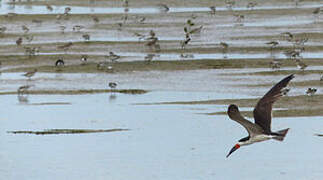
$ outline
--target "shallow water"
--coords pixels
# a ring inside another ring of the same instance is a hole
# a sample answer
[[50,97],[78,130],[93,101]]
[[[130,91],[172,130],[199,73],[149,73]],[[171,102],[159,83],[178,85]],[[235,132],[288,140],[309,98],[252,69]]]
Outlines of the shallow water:
[[[273,118],[272,130],[291,128],[284,142],[268,141],[244,147],[233,153],[228,159],[224,157],[237,141],[248,134],[238,123],[232,121],[225,115],[210,116],[204,113],[225,112],[228,105],[183,105],[179,104],[167,105],[147,105],[153,103],[187,101],[200,101],[224,99],[259,98],[271,87],[257,87],[249,88],[245,85],[273,84],[282,79],[283,75],[250,76],[240,74],[267,71],[274,71],[266,67],[257,68],[193,70],[181,71],[154,71],[118,73],[37,73],[29,80],[20,73],[1,73],[0,78],[0,92],[16,92],[21,85],[33,85],[29,90],[74,90],[107,89],[109,82],[117,82],[117,89],[140,89],[149,90],[146,94],[136,95],[109,93],[74,95],[0,95],[0,179],[116,179],[179,179],[257,179],[322,179],[322,138],[313,135],[322,132],[322,117]],[[184,39],[183,28],[187,19],[192,18],[191,13],[199,14],[194,22],[205,27],[200,35],[192,36],[192,41],[184,52],[189,58],[183,58],[180,53],[157,53],[153,60],[221,59],[225,56],[230,60],[270,58],[271,53],[238,51],[230,52],[230,47],[264,47],[269,40],[263,36],[273,36],[276,41],[280,33],[287,31],[294,33],[321,32],[321,20],[312,16],[311,10],[323,4],[312,2],[302,2],[298,8],[301,15],[295,15],[292,2],[281,5],[261,5],[254,8],[254,13],[245,7],[233,7],[233,12],[224,7],[217,7],[220,15],[211,16],[208,7],[201,6],[191,7],[178,6],[170,8],[168,14],[163,12],[157,7],[129,7],[129,14],[147,14],[147,23],[139,25],[132,22],[124,30],[118,30],[113,25],[121,21],[119,16],[126,10],[121,7],[91,7],[71,6],[76,21],[68,20],[56,21],[53,16],[44,18],[42,25],[28,24],[31,14],[54,14],[63,13],[66,6],[53,6],[54,11],[48,11],[45,6],[31,5],[11,5],[2,0],[0,8],[0,14],[14,13],[26,14],[26,21],[16,18],[4,21],[2,25],[8,27],[8,36],[1,36],[1,56],[10,55],[24,55],[23,48],[12,47],[18,37],[23,35],[21,26],[27,24],[30,28],[30,33],[35,33],[35,39],[31,42],[22,45],[44,45],[46,50],[39,53],[46,60],[46,55],[75,55],[84,54],[101,56],[110,51],[122,56],[121,61],[143,60],[148,52],[147,48],[135,46],[132,50],[126,42],[134,43],[139,39],[131,37],[135,31],[147,35],[152,28],[157,32],[159,40],[166,41],[164,46],[170,49],[179,49],[179,41]],[[41,131],[47,129],[117,129],[131,129],[128,131],[86,134],[39,135],[28,134],[12,134],[7,131]],[[97,45],[72,49],[66,52],[58,52],[49,48],[57,48],[55,43],[74,42],[82,42],[82,33],[91,33],[91,41],[111,41],[105,46]],[[229,51],[225,54],[213,52],[207,53],[190,52],[190,48],[217,47],[222,40],[229,43]],[[115,16],[99,17],[103,25],[93,23],[91,19],[80,18],[76,14],[115,14]],[[321,75],[297,73],[293,81],[318,80]],[[303,58],[323,58],[321,50],[306,51],[302,54]],[[292,82],[290,96],[299,96],[305,93],[306,87],[295,87]],[[234,17],[235,13],[246,13],[246,19],[238,27]],[[314,47],[320,45],[322,39],[313,37],[306,44]],[[276,15],[269,10],[281,10],[294,11],[290,14]],[[72,27],[79,24],[86,27],[79,33],[72,33]],[[323,70],[322,65],[313,66],[309,64],[308,70]],[[6,58],[1,69],[12,68]],[[67,26],[65,34],[60,33],[59,25]],[[278,45],[283,47],[292,46],[289,42],[283,41]],[[274,58],[287,58],[282,53],[276,53]],[[255,37],[248,40],[239,40],[239,37]],[[296,70],[296,67],[288,67],[281,70]],[[22,66],[30,66],[32,62],[27,62]],[[318,93],[323,93],[318,84]],[[253,110],[249,107],[240,110]],[[266,12],[271,12],[267,17]]]
[[[0,14],[14,13],[21,14],[57,14],[64,13],[64,9],[68,6],[53,6],[52,5],[53,11],[47,10],[46,6],[28,5],[9,4],[4,1],[0,8]],[[121,7],[87,7],[73,6],[69,6],[72,9],[71,14],[120,14],[125,13],[125,8]],[[210,12],[210,7],[169,7],[168,13],[172,13],[203,12]],[[127,14],[151,14],[162,13],[165,12],[161,10],[157,7],[147,7],[137,8],[129,7]],[[254,10],[263,10],[292,9],[296,6],[285,5],[283,6],[257,6],[252,9]],[[301,9],[308,8],[316,8],[321,6],[317,4],[305,4],[297,7]],[[245,11],[250,10],[250,8],[244,7],[234,7],[233,10],[236,11]],[[216,11],[229,11],[231,10],[225,7],[216,7]]]
[[[18,105],[15,96],[0,96],[2,113],[0,133],[1,141],[0,160],[0,175],[6,179],[21,179],[28,177],[35,179],[65,179],[66,177],[74,179],[103,179],[108,177],[112,179],[126,179],[137,176],[141,179],[157,178],[162,179],[211,179],[224,177],[237,178],[250,178],[250,173],[256,170],[263,173],[254,174],[252,179],[273,178],[310,178],[315,179],[323,176],[320,166],[322,160],[320,148],[320,138],[312,135],[320,132],[320,117],[302,118],[277,118],[273,120],[273,129],[279,129],[290,127],[291,129],[284,143],[270,141],[241,148],[228,159],[224,157],[237,140],[246,135],[245,130],[226,116],[208,116],[195,113],[221,111],[227,107],[210,105],[155,105],[150,106],[140,105],[130,105],[133,103],[152,102],[178,100],[189,100],[206,97],[213,98],[216,93],[208,94],[197,92],[193,93],[181,92],[154,92],[143,95],[134,96],[117,94],[114,100],[109,99],[110,94],[63,96],[30,95],[30,102],[61,101],[72,102],[67,106],[41,106],[36,108],[32,106]],[[75,128],[79,129],[126,128],[132,129],[128,131],[103,134],[59,135],[38,136],[21,134],[17,135],[6,133],[6,131],[17,130],[41,130],[50,128]],[[252,163],[252,168],[248,165]]]

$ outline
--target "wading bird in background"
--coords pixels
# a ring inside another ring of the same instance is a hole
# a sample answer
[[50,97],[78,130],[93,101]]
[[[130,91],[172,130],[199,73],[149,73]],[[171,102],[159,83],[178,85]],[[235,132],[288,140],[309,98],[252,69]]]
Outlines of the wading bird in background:
[[271,139],[274,139],[279,141],[283,141],[289,129],[289,128],[285,129],[275,132],[271,131],[272,107],[274,102],[278,100],[283,94],[282,90],[286,87],[289,82],[294,78],[293,74],[282,80],[270,89],[258,102],[253,112],[255,123],[253,123],[247,120],[241,115],[237,106],[233,104],[230,105],[228,109],[228,116],[233,120],[242,125],[248,132],[249,136],[241,139],[239,141],[230,151],[226,157],[228,157],[241,146],[249,145],[254,143],[263,141]]

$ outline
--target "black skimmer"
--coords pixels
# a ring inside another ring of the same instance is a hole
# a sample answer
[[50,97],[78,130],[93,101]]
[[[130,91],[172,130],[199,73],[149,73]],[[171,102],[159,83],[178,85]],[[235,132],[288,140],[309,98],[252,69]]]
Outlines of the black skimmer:
[[279,141],[283,141],[289,129],[289,128],[285,129],[275,132],[271,131],[272,107],[274,102],[278,100],[282,95],[282,89],[286,87],[289,82],[294,78],[293,74],[282,80],[270,89],[258,102],[253,112],[255,123],[253,123],[247,120],[241,115],[237,106],[233,104],[230,105],[228,109],[228,116],[233,120],[242,125],[248,132],[249,136],[241,139],[239,141],[230,151],[226,157],[229,157],[231,154],[242,146],[249,145],[254,143],[263,141],[271,139],[274,139]]
[[26,78],[31,79],[32,75],[33,77],[37,71],[37,69],[32,70],[34,71],[25,72],[27,73],[23,74],[23,76],[28,77]]
[[306,92],[306,95],[311,96],[313,96],[317,91],[317,89],[315,88],[308,88]]

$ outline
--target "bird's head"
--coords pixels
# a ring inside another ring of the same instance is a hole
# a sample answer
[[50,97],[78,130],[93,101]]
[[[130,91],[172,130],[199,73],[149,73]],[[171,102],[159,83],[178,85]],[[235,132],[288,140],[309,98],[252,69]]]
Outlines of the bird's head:
[[236,144],[235,144],[226,157],[227,158],[235,151],[241,147],[241,143],[239,142]]

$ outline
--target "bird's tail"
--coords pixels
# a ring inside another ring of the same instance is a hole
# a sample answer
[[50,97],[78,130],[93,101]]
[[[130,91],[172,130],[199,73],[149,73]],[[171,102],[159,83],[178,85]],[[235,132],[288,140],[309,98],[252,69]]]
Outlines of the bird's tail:
[[275,133],[276,136],[272,138],[279,141],[283,141],[289,129],[289,128],[285,129],[279,131]]

